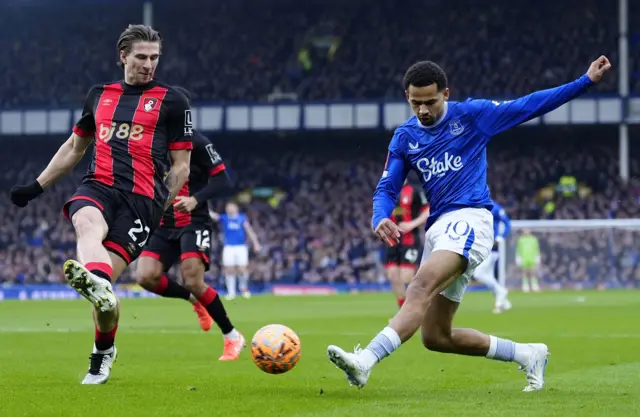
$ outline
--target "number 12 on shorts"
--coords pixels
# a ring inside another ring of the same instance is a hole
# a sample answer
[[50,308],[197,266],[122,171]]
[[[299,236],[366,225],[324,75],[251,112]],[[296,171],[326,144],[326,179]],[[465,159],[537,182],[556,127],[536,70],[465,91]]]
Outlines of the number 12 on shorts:
[[196,245],[201,248],[209,248],[210,246],[210,241],[209,230],[197,230],[196,233]]

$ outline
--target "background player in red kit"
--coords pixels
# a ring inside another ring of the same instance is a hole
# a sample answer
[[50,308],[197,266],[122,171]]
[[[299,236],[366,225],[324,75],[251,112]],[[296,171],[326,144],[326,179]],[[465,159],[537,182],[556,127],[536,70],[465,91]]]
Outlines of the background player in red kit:
[[184,95],[153,79],[160,55],[162,37],[149,26],[131,25],[120,36],[117,43],[119,63],[124,69],[124,80],[92,87],[86,98],[81,118],[73,128],[73,134],[61,147],[35,182],[25,186],[14,187],[11,192],[12,202],[22,207],[67,173],[80,161],[89,145],[95,143],[94,157],[82,183],[63,209],[65,215],[73,224],[77,239],[78,261],[68,260],[64,266],[64,274],[70,285],[80,294],[94,304],[95,342],[88,372],[82,384],[101,384],[108,381],[117,353],[114,342],[119,317],[119,305],[111,284],[140,253],[151,233],[159,224],[164,210],[169,206],[188,177],[190,157],[192,129],[189,103]]
[[[148,241],[140,257],[137,267],[137,280],[142,287],[163,297],[178,298],[191,301],[198,316],[202,329],[208,332],[214,319],[224,336],[224,351],[219,360],[236,360],[245,344],[245,338],[232,325],[220,298],[216,291],[205,283],[204,276],[209,266],[210,240],[212,236],[212,222],[208,212],[207,201],[229,184],[223,161],[210,141],[201,133],[194,131],[189,179],[181,189],[172,207],[165,212],[160,226]],[[168,278],[165,273],[180,259],[181,274],[184,286]],[[189,92],[179,87],[174,87],[189,99]]]
[[385,267],[387,278],[391,284],[392,290],[396,298],[399,308],[404,304],[407,284],[412,280],[416,270],[421,247],[420,237],[421,233],[420,227],[425,224],[429,214],[429,206],[424,192],[405,181],[398,200],[398,204],[392,214],[391,220],[399,226],[403,233],[399,243],[386,249]]

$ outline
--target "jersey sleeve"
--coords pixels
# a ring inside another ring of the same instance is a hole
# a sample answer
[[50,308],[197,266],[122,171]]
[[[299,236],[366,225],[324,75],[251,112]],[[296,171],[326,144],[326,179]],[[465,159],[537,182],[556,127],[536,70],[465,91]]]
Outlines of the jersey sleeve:
[[80,118],[73,127],[73,133],[81,137],[90,137],[94,135],[96,131],[96,125],[94,111],[95,102],[98,96],[99,86],[93,86],[86,95],[81,116]]
[[477,127],[488,136],[492,136],[552,111],[586,92],[593,83],[586,74],[576,80],[558,87],[539,91],[511,101],[495,101],[480,99],[470,99],[466,103],[475,119]]
[[183,95],[173,91],[172,94],[172,100],[169,101],[167,112],[167,126],[168,144],[169,150],[190,150],[194,147],[192,141],[193,135],[193,126],[190,106],[187,100]]
[[373,196],[373,207],[372,226],[374,231],[382,220],[390,217],[394,209],[404,182],[410,170],[410,165],[406,159],[406,133],[396,130],[388,148],[387,158],[381,179],[379,181]]
[[206,172],[212,177],[224,172],[226,168],[224,162],[212,143],[204,136],[198,132],[194,134],[193,144],[192,161],[199,165],[205,173]]

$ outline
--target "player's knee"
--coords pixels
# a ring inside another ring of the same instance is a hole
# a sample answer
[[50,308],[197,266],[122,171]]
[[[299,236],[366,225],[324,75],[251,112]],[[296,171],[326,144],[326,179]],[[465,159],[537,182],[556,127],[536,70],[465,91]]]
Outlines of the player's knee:
[[428,350],[438,352],[443,352],[445,353],[451,351],[451,337],[439,331],[431,330],[423,330],[422,337],[422,343]]
[[136,272],[136,282],[144,288],[155,288],[157,285],[162,275],[162,265],[158,263],[158,265],[150,261],[156,261],[154,260],[150,260],[145,257],[139,259]]
[[197,290],[203,285],[204,281],[204,266],[202,260],[195,258],[191,258],[189,259],[185,259],[181,264],[181,274],[185,287],[190,290]]

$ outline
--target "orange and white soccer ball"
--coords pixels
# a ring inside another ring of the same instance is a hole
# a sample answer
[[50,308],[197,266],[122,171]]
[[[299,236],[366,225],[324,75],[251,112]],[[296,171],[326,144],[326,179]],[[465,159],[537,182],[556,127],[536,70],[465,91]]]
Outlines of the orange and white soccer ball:
[[294,331],[284,325],[274,324],[270,324],[257,331],[253,337],[251,344],[251,352],[254,363],[263,371],[270,374],[281,374],[290,371],[297,363],[300,357],[301,351],[300,339]]

